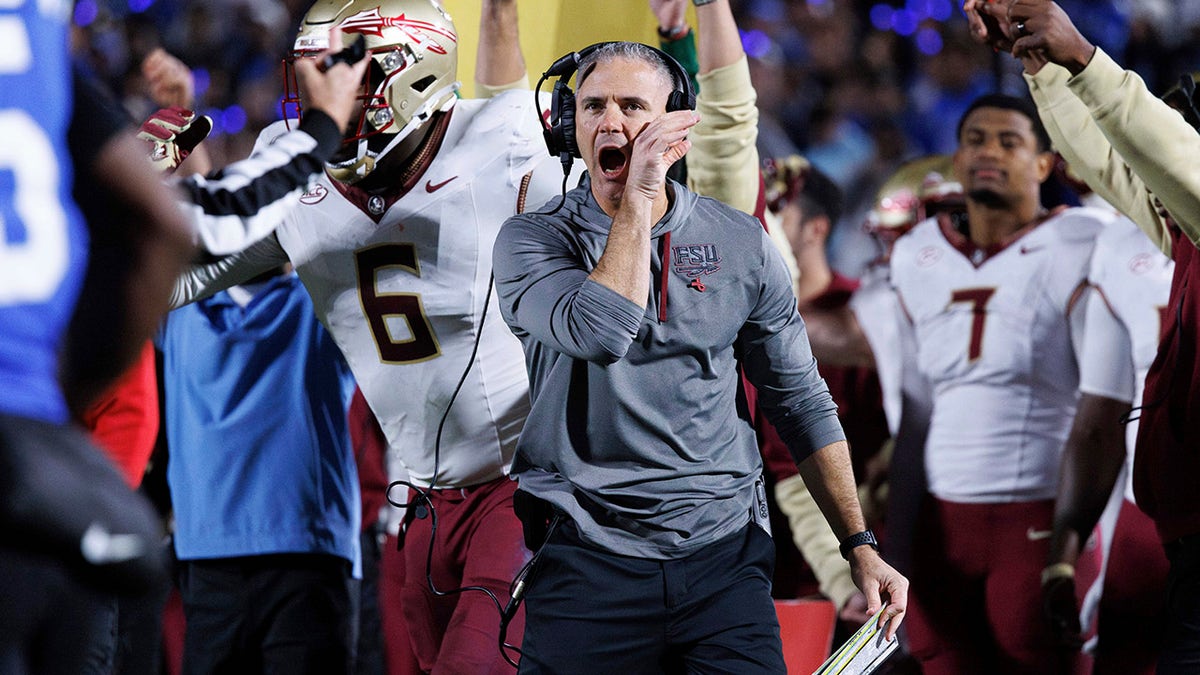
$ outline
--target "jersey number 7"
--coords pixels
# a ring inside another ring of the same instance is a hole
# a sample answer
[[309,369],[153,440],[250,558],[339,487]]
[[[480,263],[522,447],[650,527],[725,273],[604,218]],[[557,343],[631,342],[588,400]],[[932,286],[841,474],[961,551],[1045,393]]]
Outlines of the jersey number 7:
[[996,290],[995,288],[975,288],[954,291],[951,295],[950,305],[961,303],[967,303],[971,304],[972,320],[970,338],[968,346],[968,362],[974,362],[981,356],[984,327],[987,316],[986,306]]

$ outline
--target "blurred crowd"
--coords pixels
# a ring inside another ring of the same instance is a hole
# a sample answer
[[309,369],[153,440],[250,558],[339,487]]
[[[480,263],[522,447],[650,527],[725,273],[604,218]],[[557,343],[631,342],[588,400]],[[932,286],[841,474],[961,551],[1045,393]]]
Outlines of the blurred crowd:
[[[876,253],[860,227],[881,184],[905,159],[954,151],[954,124],[970,101],[989,91],[1023,94],[1018,63],[1004,54],[990,55],[970,41],[958,0],[735,0],[732,4],[750,61],[761,114],[759,147],[762,158],[803,154],[842,188],[846,196],[845,213],[830,242],[833,267],[854,277]],[[122,93],[135,119],[143,119],[155,108],[144,93],[137,65],[156,46],[164,46],[195,70],[198,107],[216,123],[209,145],[216,167],[248,155],[260,128],[281,117],[281,62],[307,3],[300,0],[83,0],[76,4],[77,37],[95,72]],[[1200,69],[1200,0],[1065,0],[1059,4],[1078,21],[1085,36],[1145,79],[1151,90],[1161,94],[1186,73]],[[540,71],[543,64],[530,63],[530,71]]]

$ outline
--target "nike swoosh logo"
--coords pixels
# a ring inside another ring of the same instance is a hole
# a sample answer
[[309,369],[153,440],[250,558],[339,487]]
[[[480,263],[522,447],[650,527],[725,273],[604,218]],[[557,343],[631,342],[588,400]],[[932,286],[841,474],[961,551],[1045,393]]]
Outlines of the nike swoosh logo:
[[1023,255],[1029,254],[1040,250],[1044,247],[1040,246],[1035,246],[1031,247],[1022,245],[1020,248],[1020,253]]
[[442,188],[455,179],[459,176],[456,175],[441,182],[434,185],[430,180],[426,182],[425,188],[428,193],[433,193]]
[[132,534],[110,534],[101,524],[93,522],[81,537],[80,544],[81,554],[85,560],[94,565],[102,565],[125,562],[142,556],[146,550],[146,544],[141,536]]
[[1036,530],[1032,527],[1028,527],[1026,534],[1029,541],[1036,541],[1049,538],[1053,535],[1051,530]]

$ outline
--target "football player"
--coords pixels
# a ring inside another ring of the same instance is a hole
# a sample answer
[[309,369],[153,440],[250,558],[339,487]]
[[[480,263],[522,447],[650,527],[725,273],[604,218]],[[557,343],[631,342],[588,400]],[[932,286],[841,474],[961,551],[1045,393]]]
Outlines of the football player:
[[[458,35],[449,15],[434,0],[319,1],[305,13],[286,72],[292,86],[292,64],[325,50],[333,30],[351,39],[363,35],[370,62],[363,83],[362,103],[339,150],[274,234],[244,252],[192,272],[182,288],[188,299],[210,294],[290,260],[313,298],[316,312],[336,340],[389,441],[389,474],[409,477],[408,495],[393,489],[391,497],[409,508],[393,511],[383,563],[384,625],[390,672],[479,672],[507,668],[497,647],[499,615],[492,598],[480,592],[457,593],[461,587],[483,588],[507,601],[509,584],[528,557],[511,503],[515,484],[505,476],[528,406],[528,385],[519,344],[500,318],[490,281],[492,243],[504,219],[525,208],[536,208],[560,191],[561,169],[547,151],[517,42],[515,0],[485,1],[481,37],[482,91],[496,94],[483,100],[457,98]],[[293,120],[270,126],[260,135],[259,146],[286,132]],[[304,122],[293,88],[284,104]],[[509,629],[514,642],[523,630],[520,614]]]
[[[1167,310],[1173,264],[1128,218],[1120,217],[1097,237],[1088,278],[1093,290],[1087,299],[1086,332],[1080,364],[1080,402],[1065,450],[1043,592],[1046,605],[1066,639],[1077,639],[1097,618],[1094,674],[1154,673],[1161,641],[1161,626],[1168,564],[1152,522],[1136,505],[1132,488],[1132,467],[1137,428],[1138,407],[1143,406],[1142,393],[1145,377],[1157,352],[1163,312]],[[1080,618],[1076,618],[1075,587],[1072,571],[1098,520],[1104,558],[1102,581],[1087,589]],[[1128,418],[1124,437],[1110,433]]]
[[[1061,454],[1075,411],[1087,270],[1096,234],[1113,219],[1112,213],[1093,209],[1045,210],[1038,191],[1054,165],[1048,138],[1030,101],[989,94],[974,101],[960,121],[953,169],[966,194],[966,217],[956,221],[944,215],[924,222],[896,242],[891,261],[891,279],[907,316],[900,329],[911,333],[901,361],[929,383],[930,414],[923,461],[928,495],[917,523],[913,565],[914,611],[909,631],[912,651],[928,674],[975,672],[1079,673],[1088,665],[1077,649],[1060,644],[1044,617],[1041,602],[1041,576],[1048,550]],[[1097,563],[1094,549],[1081,556],[1081,563]]]

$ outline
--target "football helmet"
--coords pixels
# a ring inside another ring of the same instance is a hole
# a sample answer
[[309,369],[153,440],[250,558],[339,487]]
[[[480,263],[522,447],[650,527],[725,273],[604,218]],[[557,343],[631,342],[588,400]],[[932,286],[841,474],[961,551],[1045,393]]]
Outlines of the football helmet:
[[1200,79],[1200,72],[1194,72],[1181,75],[1178,83],[1163,94],[1162,100],[1179,112],[1190,125],[1200,131],[1200,96],[1197,92],[1197,83]]
[[965,200],[961,185],[953,179],[951,157],[947,155],[932,155],[909,161],[901,165],[879,190],[864,227],[884,244],[885,248],[890,249],[890,244],[923,220],[941,212],[955,212],[965,209]]
[[318,0],[303,17],[291,56],[285,62],[285,93],[282,103],[284,119],[297,119],[303,114],[293,64],[295,59],[312,57],[328,48],[330,30],[341,29],[349,42],[362,34],[371,61],[359,97],[362,108],[343,141],[343,147],[326,166],[333,179],[349,184],[365,178],[383,157],[436,112],[450,109],[457,98],[457,34],[450,16],[436,0]]
[[804,157],[797,154],[778,158],[768,158],[763,161],[762,174],[764,185],[764,196],[767,208],[773,213],[779,213],[788,204],[796,199],[803,191],[805,182],[811,169],[811,163]]

